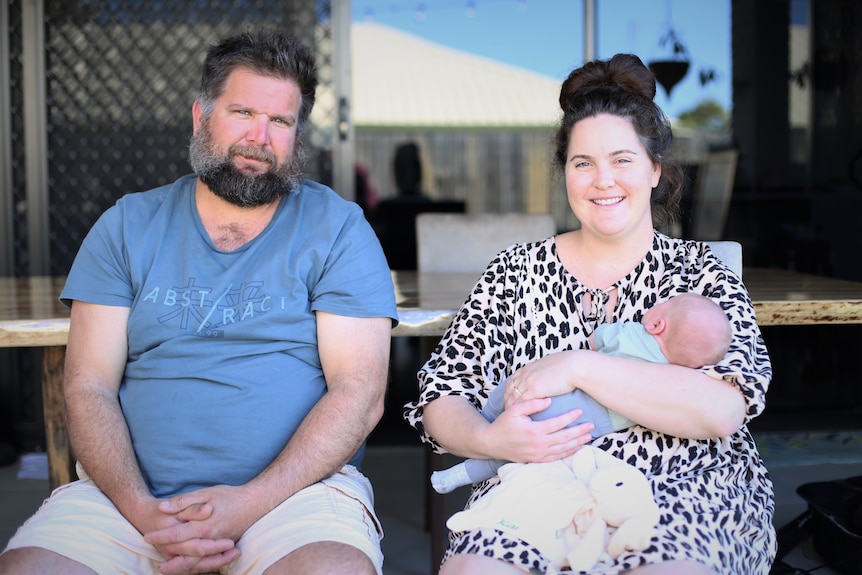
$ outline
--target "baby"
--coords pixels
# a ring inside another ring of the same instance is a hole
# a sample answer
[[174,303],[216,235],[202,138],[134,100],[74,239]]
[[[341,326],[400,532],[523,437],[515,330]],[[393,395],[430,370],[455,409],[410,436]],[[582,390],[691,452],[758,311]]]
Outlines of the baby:
[[[707,297],[690,292],[677,295],[646,310],[641,323],[633,321],[603,324],[597,327],[590,339],[591,348],[599,352],[621,357],[628,357],[658,363],[669,363],[695,368],[718,363],[728,351],[732,337],[730,323],[720,306]],[[596,437],[632,426],[634,422],[606,408],[579,389],[553,398],[548,408],[531,416],[535,420],[542,420],[557,416],[576,408],[583,410],[583,414],[575,424],[591,422],[596,426],[592,434]],[[496,475],[498,468],[507,461],[468,459],[448,469],[434,472],[431,477],[432,486],[438,493],[447,493],[461,486],[486,480]],[[493,390],[481,412],[488,421],[494,421],[504,410],[505,380]]]

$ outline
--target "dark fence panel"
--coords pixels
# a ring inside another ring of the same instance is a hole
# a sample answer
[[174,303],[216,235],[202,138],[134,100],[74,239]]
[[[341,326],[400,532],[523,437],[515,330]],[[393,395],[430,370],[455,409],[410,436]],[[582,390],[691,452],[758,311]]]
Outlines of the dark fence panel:
[[[0,194],[10,194],[14,214],[12,230],[0,229],[12,246],[12,276],[29,276],[37,255],[29,244],[28,213],[46,214],[47,229],[38,231],[49,238],[49,268],[52,275],[66,275],[82,240],[96,219],[122,195],[165,184],[190,171],[187,161],[188,140],[192,130],[191,107],[197,91],[205,49],[221,37],[261,26],[279,27],[297,35],[316,51],[321,80],[318,99],[306,137],[310,159],[307,170],[314,179],[331,180],[331,175],[321,171],[336,119],[332,103],[333,82],[331,0],[198,0],[183,2],[164,0],[44,0],[44,18],[37,31],[26,27],[24,14],[34,6],[21,0],[7,0],[9,29],[9,83],[0,87],[10,95],[10,133],[1,134],[11,148],[11,190],[0,189]],[[0,350],[0,443],[11,433],[19,449],[30,450],[43,444],[39,379],[41,358],[39,350]],[[47,171],[47,205],[35,205],[28,195],[27,170],[35,160]],[[45,114],[44,146],[27,141],[27,119],[35,109]],[[28,73],[44,80],[45,101],[27,101],[24,83]],[[23,47],[38,45],[40,35],[44,37],[44,71],[25,61]]]

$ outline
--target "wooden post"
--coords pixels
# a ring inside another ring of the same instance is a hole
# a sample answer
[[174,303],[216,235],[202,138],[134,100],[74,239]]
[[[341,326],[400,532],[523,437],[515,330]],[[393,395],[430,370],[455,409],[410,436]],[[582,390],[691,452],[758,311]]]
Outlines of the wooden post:
[[47,448],[50,488],[53,489],[76,479],[75,464],[66,428],[65,405],[62,386],[63,382],[65,354],[66,346],[45,346],[43,360],[42,392],[43,398],[43,411]]

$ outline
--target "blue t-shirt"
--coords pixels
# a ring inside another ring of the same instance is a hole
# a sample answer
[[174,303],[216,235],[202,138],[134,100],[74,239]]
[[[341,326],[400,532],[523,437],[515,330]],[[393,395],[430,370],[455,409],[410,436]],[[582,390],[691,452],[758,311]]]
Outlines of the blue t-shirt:
[[[163,497],[217,484],[240,485],[252,479],[278,455],[310,409],[327,392],[317,348],[315,310],[351,317],[388,317],[397,320],[392,278],[378,240],[357,205],[346,201],[323,185],[305,180],[301,190],[282,199],[270,224],[254,239],[233,252],[219,251],[206,233],[195,206],[195,176],[188,175],[171,184],[146,192],[129,194],[104,213],[85,238],[60,297],[65,304],[78,300],[99,304],[130,307],[128,361],[120,388],[120,400],[141,468],[154,496]],[[359,466],[363,449],[350,462]]]

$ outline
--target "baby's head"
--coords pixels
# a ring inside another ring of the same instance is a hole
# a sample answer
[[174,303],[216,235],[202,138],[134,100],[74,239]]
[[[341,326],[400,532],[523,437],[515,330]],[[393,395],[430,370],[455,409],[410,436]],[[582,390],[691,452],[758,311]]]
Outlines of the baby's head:
[[696,368],[706,365],[713,365],[719,362],[727,352],[732,338],[730,323],[728,318],[719,305],[707,297],[690,292],[677,295],[666,301],[658,304],[646,311],[642,321],[648,332],[656,337],[663,352],[670,363]]

